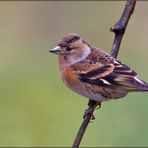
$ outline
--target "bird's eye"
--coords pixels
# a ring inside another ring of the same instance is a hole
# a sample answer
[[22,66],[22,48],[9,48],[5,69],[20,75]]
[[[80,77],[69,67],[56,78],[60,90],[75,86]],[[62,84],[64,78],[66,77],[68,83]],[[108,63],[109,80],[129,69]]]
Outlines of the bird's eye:
[[69,51],[70,51],[74,48],[67,47],[66,50]]

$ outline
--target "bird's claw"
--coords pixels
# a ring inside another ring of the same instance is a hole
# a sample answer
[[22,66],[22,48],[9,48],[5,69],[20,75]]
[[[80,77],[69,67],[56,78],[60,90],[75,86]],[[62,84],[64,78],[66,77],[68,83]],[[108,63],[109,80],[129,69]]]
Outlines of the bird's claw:
[[95,117],[93,113],[94,109],[93,108],[89,108],[85,110],[83,117],[83,120],[86,116],[90,115],[88,116],[91,116],[91,120],[94,120],[95,118]]
[[99,103],[97,107],[95,109],[97,110],[101,108],[101,103]]
[[[89,105],[88,109],[86,109],[83,116],[83,120],[86,116],[88,116],[88,115],[91,116],[91,120],[95,120],[95,116],[94,116],[93,112],[95,109],[98,109],[101,108],[101,103],[100,102],[96,102],[95,104],[92,105]],[[97,106],[98,106],[98,107]],[[97,108],[96,107],[97,107]]]

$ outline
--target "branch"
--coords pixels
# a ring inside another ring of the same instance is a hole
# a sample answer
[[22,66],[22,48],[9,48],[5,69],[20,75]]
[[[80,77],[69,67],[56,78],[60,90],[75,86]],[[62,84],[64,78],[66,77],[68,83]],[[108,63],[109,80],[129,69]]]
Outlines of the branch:
[[[88,105],[88,110],[87,108],[84,114],[83,119],[83,120],[77,134],[72,147],[75,148],[79,147],[81,141],[87,127],[90,121],[90,120],[94,120],[95,118],[93,114],[94,110],[100,103],[97,102],[92,100],[89,100]],[[85,115],[86,111],[90,111],[91,109],[91,112],[90,112]]]
[[81,141],[87,127],[91,119],[91,114],[87,114],[89,115],[85,116],[78,131],[77,135],[74,142],[72,147],[75,148],[79,147]]
[[[121,17],[117,23],[113,26],[111,27],[110,31],[114,32],[115,33],[115,37],[113,42],[112,49],[110,54],[114,57],[117,58],[118,53],[122,39],[122,38],[124,34],[129,20],[134,10],[136,2],[136,0],[127,0],[125,7],[125,8]],[[84,117],[82,122],[75,139],[73,144],[72,147],[74,148],[78,148],[82,139],[86,129],[91,119],[93,120],[95,119],[93,115],[93,113],[97,103],[96,101],[91,101],[91,99],[88,105],[89,105],[89,106],[87,110],[92,109],[90,113],[85,116]]]
[[114,57],[117,58],[118,53],[122,39],[124,34],[129,20],[134,10],[136,2],[136,0],[128,0],[125,6],[125,8],[121,17],[117,23],[110,28],[110,32],[111,31],[115,33],[115,37],[113,42],[112,49],[110,54]]

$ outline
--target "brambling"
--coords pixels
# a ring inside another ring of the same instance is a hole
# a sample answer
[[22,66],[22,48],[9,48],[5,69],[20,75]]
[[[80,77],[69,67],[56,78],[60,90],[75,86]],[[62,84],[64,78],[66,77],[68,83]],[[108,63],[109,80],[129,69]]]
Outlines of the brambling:
[[102,50],[94,47],[85,41],[78,34],[72,33],[67,34],[69,35],[64,36],[57,46],[49,51],[53,53],[58,54],[61,76],[66,86],[77,93],[87,98],[96,102],[100,105],[102,101],[120,98],[128,94],[128,92],[143,92],[148,91],[148,83],[144,82],[143,80],[139,79],[137,73],[128,66],[124,64]]

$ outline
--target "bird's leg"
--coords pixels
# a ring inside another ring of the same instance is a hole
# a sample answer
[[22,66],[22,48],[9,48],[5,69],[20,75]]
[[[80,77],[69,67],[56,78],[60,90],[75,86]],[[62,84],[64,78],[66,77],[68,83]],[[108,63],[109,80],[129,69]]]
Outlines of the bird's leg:
[[97,106],[100,106],[96,109],[99,109],[101,106],[101,102],[97,102],[92,100],[89,100],[88,104],[88,108],[86,109],[84,114],[83,117],[84,119],[86,115],[87,117],[88,114],[91,115],[91,120],[94,120],[95,119],[95,115],[94,117],[93,112]]

